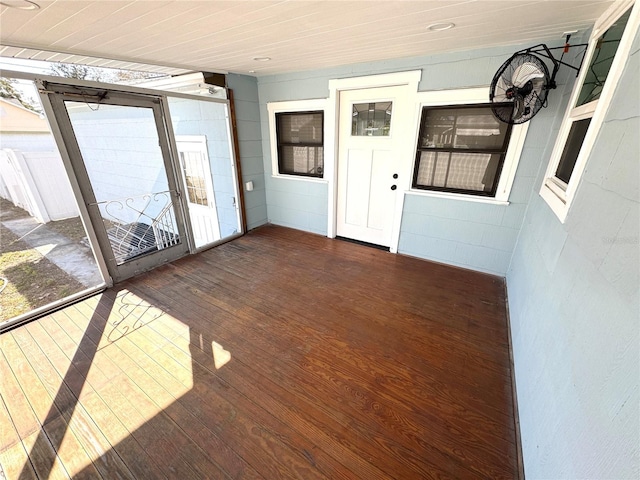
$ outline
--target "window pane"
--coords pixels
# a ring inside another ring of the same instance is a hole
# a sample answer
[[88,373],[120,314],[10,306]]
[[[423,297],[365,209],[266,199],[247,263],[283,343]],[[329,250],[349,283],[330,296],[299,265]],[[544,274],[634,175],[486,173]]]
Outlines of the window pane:
[[510,126],[496,119],[488,105],[480,107],[444,108],[425,108],[423,112],[423,124],[420,148],[452,148],[482,150],[499,150],[503,148]]
[[286,146],[282,146],[279,151],[280,169],[280,173],[291,174],[296,174],[323,177],[323,147]]
[[392,102],[379,102],[375,103],[368,103],[354,104],[352,111],[352,136],[389,136],[392,110]]
[[282,113],[276,114],[277,124],[278,144],[313,144],[322,145],[323,141],[323,112],[302,112],[300,113]]
[[184,174],[187,187],[189,203],[205,206],[209,204],[207,196],[207,187],[205,177],[206,173],[204,168],[202,156],[195,152],[180,152],[180,156],[182,161]]
[[492,193],[497,183],[498,171],[502,154],[467,153],[422,151],[419,158],[418,171],[414,187],[434,187],[439,190],[448,189],[456,191],[464,190],[470,193]]
[[579,95],[576,106],[584,105],[599,98],[605,83],[625,28],[631,12],[630,9],[618,19],[598,40],[588,68],[586,77]]
[[569,133],[556,173],[556,177],[568,184],[575,166],[576,161],[589,126],[591,118],[584,119],[574,122]]

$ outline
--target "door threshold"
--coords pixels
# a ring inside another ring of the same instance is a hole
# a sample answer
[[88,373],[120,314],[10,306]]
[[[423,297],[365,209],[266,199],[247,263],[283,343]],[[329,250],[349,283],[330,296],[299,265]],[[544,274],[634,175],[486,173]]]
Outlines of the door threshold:
[[338,240],[340,240],[368,247],[380,250],[389,252],[390,251],[390,247],[375,244],[358,240],[339,236],[334,237]]

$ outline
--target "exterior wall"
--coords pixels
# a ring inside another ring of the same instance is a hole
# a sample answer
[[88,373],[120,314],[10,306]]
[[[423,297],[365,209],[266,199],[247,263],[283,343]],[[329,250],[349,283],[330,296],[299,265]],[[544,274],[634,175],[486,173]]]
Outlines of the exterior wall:
[[45,118],[40,114],[27,109],[7,99],[0,97],[0,106],[1,132],[36,132],[40,133],[45,132],[49,132],[49,127]]
[[[398,252],[499,275],[506,274],[534,180],[540,165],[540,156],[551,133],[551,121],[557,113],[559,97],[552,92],[548,108],[541,111],[530,126],[511,193],[509,206],[433,197],[409,192],[406,196]],[[499,66],[515,51],[526,46],[517,45],[489,49],[354,65],[318,71],[260,77],[258,83],[268,218],[270,222],[326,235],[328,218],[328,188],[327,183],[271,177],[272,164],[270,156],[267,102],[324,98],[329,96],[328,81],[334,79],[420,69],[423,76],[418,90],[427,91],[482,86],[488,85]],[[414,130],[418,125],[407,125]],[[401,172],[408,176],[412,172]]]
[[249,181],[253,181],[254,189],[250,192],[245,189],[244,194],[248,230],[267,223],[267,208],[265,192],[265,180],[260,125],[260,114],[258,100],[258,91],[256,78],[248,76],[235,74],[228,74],[227,79],[228,87],[233,90],[235,103],[239,146],[239,152],[241,164],[243,185]]
[[10,149],[31,152],[56,152],[57,148],[53,136],[48,132],[3,132],[0,135],[0,149]]
[[[168,190],[168,183],[160,150],[158,146],[158,135],[152,113],[148,108],[125,107],[104,105],[95,112],[83,104],[79,103],[69,108],[69,114],[89,175],[97,202],[116,201],[99,207],[104,218],[122,223],[138,221],[148,223],[166,206],[168,196],[161,194],[148,197],[149,193],[156,193]],[[138,210],[144,210],[145,216],[139,218]]]
[[[605,478],[628,479],[640,477],[640,362],[640,299],[640,174],[638,133],[640,129],[640,34],[636,36],[630,56],[589,159],[575,198],[570,208],[565,224],[561,224],[538,193],[555,138],[553,134],[541,156],[540,167],[507,278],[519,411],[526,477],[530,479],[545,478]],[[553,127],[557,130],[563,113],[562,108]]]

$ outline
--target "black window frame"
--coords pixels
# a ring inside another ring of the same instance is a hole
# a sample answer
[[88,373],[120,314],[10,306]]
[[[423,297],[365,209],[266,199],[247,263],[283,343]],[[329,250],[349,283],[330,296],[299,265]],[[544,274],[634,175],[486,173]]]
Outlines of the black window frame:
[[[417,142],[412,183],[412,188],[422,190],[461,194],[493,198],[497,195],[497,190],[500,180],[513,130],[513,125],[507,124],[507,130],[501,148],[482,149],[466,148],[444,147],[425,147],[421,146],[427,119],[427,112],[434,110],[465,109],[469,108],[486,109],[490,110],[494,107],[496,107],[496,103],[475,103],[473,104],[457,104],[430,106],[423,106],[421,114],[419,134]],[[500,155],[499,161],[491,190],[489,192],[447,187],[424,185],[418,184],[418,176],[422,152],[468,153]],[[513,103],[497,104],[498,107],[513,108]]]
[[[303,111],[298,111],[276,112],[275,117],[277,153],[278,157],[277,162],[279,175],[288,175],[315,178],[324,178],[324,110],[307,110]],[[294,143],[281,141],[280,128],[280,118],[286,116],[308,115],[310,114],[321,114],[321,130],[322,138],[320,143],[304,142]],[[305,173],[290,171],[285,171],[283,164],[283,159],[284,157],[282,151],[283,147],[300,147],[315,148],[320,147],[322,148],[323,158],[322,173]]]

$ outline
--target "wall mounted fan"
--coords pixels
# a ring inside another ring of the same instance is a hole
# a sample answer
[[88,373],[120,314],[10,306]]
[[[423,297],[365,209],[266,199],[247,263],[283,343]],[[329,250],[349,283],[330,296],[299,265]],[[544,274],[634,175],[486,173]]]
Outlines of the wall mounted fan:
[[[564,54],[569,51],[569,35],[563,47],[554,47],[564,49],[562,56],[559,60],[554,57],[550,49],[544,44],[537,45],[514,53],[497,71],[491,83],[489,97],[494,115],[501,121],[510,124],[520,124],[528,121],[547,105],[548,90],[556,88],[555,78],[560,66],[565,65],[579,72],[580,66],[576,67],[562,61]],[[540,56],[547,58],[554,64],[551,76],[547,66]],[[573,46],[586,46],[586,44],[581,44]]]

